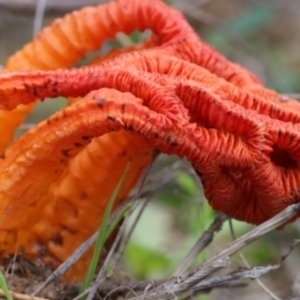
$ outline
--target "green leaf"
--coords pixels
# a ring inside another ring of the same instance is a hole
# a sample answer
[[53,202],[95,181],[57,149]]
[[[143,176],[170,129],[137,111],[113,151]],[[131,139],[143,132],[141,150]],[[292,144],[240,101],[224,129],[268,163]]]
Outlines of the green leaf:
[[4,291],[6,299],[9,300],[13,300],[13,298],[8,288],[7,283],[4,276],[2,272],[0,270],[0,288]]
[[171,260],[163,253],[158,251],[152,250],[147,247],[144,247],[138,244],[134,243],[130,243],[126,248],[125,253],[125,258],[134,276],[140,279],[146,279],[153,278],[158,276],[163,278],[165,276],[169,276],[170,272],[169,267],[171,267]]
[[184,173],[180,173],[176,179],[179,185],[188,196],[195,197],[197,193],[197,188],[195,183],[193,177],[189,175]]
[[[273,7],[268,5],[257,5],[259,6],[252,7],[245,11],[235,19],[227,23],[226,29],[232,36],[237,35],[245,37],[256,33],[264,27],[275,15],[275,11]],[[224,35],[224,32],[214,30],[206,37],[208,43],[212,44],[216,47],[225,50],[228,46],[228,36]]]

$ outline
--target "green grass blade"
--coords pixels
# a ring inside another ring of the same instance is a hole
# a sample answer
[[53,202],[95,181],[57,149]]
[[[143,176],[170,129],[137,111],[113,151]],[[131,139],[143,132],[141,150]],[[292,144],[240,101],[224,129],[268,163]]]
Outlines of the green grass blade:
[[[99,230],[99,234],[96,242],[95,247],[91,261],[82,286],[81,288],[81,292],[84,292],[90,285],[94,276],[102,248],[108,236],[108,224],[112,209],[118,194],[123,183],[127,173],[129,169],[129,162],[125,168],[121,177],[111,197],[107,206],[102,220],[100,229]],[[110,226],[109,231],[113,231],[114,227]],[[112,223],[116,226],[117,224],[116,222]]]
[[4,291],[6,299],[9,300],[13,300],[13,298],[8,288],[8,286],[4,276],[2,272],[0,270],[0,288]]
[[110,235],[120,222],[122,219],[124,217],[131,207],[131,204],[127,204],[119,213],[113,222],[108,228],[109,229],[107,229],[106,240]]

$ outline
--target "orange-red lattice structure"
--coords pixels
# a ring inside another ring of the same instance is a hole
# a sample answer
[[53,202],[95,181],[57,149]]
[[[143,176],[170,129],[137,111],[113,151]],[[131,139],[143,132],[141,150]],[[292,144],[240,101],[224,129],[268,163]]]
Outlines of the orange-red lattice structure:
[[[57,20],[20,51],[8,59],[5,70],[0,75],[0,147],[3,152],[0,161],[0,197],[1,201],[0,248],[2,254],[14,253],[18,247],[23,248],[28,257],[42,257],[55,266],[65,260],[99,225],[108,200],[126,165],[130,161],[130,170],[118,199],[118,203],[127,196],[158,151],[187,158],[193,166],[203,184],[206,197],[213,208],[237,219],[257,224],[273,216],[290,204],[298,202],[300,190],[300,104],[264,87],[256,77],[240,66],[230,62],[199,38],[180,13],[157,0],[120,0],[105,5],[85,8]],[[149,40],[137,46],[114,51],[94,61],[94,65],[77,69],[63,69],[72,65],[88,51],[98,49],[105,40],[114,38],[119,31],[130,33],[135,30],[151,29],[153,34]],[[71,101],[68,106],[41,123],[8,146],[14,132],[36,100],[57,96],[85,98]],[[73,268],[70,279],[80,279],[85,270],[89,254]]]

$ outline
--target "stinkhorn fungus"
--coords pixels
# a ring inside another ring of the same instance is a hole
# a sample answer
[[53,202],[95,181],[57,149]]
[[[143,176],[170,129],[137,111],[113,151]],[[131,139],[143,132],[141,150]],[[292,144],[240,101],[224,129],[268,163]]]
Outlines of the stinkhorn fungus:
[[[117,204],[126,197],[158,152],[185,157],[191,163],[203,184],[206,197],[213,208],[239,220],[258,224],[270,218],[292,203],[300,202],[300,104],[266,88],[253,74],[236,64],[230,62],[199,38],[180,13],[159,1],[119,0],[108,4],[86,8],[57,20],[20,51],[8,59],[6,70],[0,73],[0,146],[3,151],[0,161],[0,249],[2,254],[14,253],[20,246],[28,257],[40,257],[56,266],[67,258],[75,248],[92,234],[99,225],[109,198],[126,164],[130,161],[130,170],[118,198]],[[87,52],[99,48],[105,40],[113,38],[120,31],[128,34],[135,30],[152,29],[151,39],[137,46],[114,51],[95,60],[92,65],[76,69],[67,69]],[[71,99],[68,106],[36,126],[8,146],[14,131],[35,101],[58,96],[83,98]],[[84,273],[88,255],[75,266],[68,279],[79,280]]]

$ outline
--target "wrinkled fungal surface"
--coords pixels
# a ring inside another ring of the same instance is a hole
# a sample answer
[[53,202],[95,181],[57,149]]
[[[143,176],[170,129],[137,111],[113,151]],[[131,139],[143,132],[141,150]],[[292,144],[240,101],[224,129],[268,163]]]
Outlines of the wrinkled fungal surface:
[[[180,13],[157,0],[119,0],[108,4],[85,8],[67,15],[42,31],[34,40],[8,59],[5,70],[0,73],[0,146],[2,154],[0,158],[0,249],[3,256],[21,249],[29,257],[41,257],[55,267],[64,260],[87,238],[97,229],[108,201],[127,163],[130,162],[130,170],[118,198],[118,204],[126,197],[158,152],[186,157],[197,173],[203,185],[206,197],[213,208],[239,220],[258,224],[270,218],[292,203],[298,202],[300,191],[300,104],[266,88],[255,76],[242,67],[227,60],[199,38]],[[113,39],[119,31],[129,34],[135,30],[152,29],[151,39],[133,47],[114,50],[85,67],[67,69],[89,51],[96,50],[108,39]],[[14,131],[38,99],[57,96],[74,97],[66,107],[42,122],[15,141],[11,142]],[[84,273],[90,252],[73,269],[67,278],[78,281]]]

